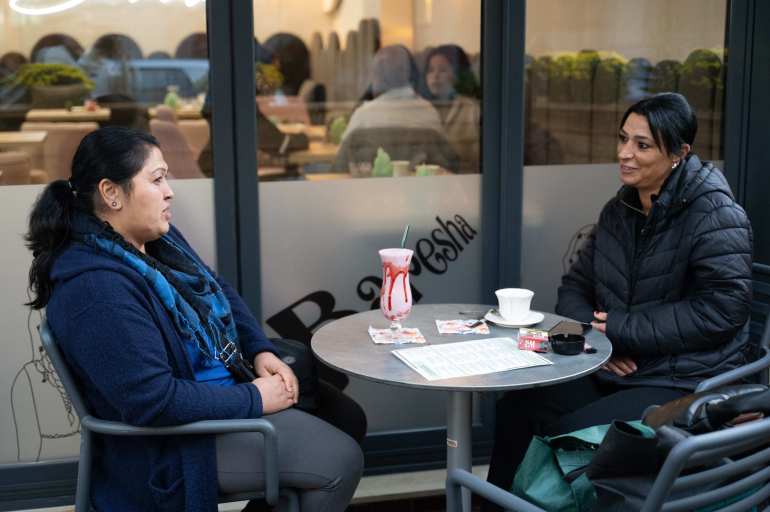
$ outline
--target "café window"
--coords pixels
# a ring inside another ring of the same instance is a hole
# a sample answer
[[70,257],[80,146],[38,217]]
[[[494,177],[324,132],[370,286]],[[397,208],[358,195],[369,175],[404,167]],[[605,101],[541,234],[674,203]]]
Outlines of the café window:
[[727,4],[724,0],[688,0],[672,2],[661,0],[640,3],[631,1],[577,1],[547,0],[527,2],[526,69],[525,165],[607,163],[616,161],[615,144],[619,121],[626,109],[634,102],[658,92],[678,92],[686,97],[698,115],[698,133],[694,150],[702,160],[723,160],[722,138],[725,70],[725,28]]
[[32,204],[49,181],[69,178],[72,156],[83,137],[102,126],[124,126],[155,134],[175,179],[175,220],[208,263],[212,263],[214,233],[212,179],[184,180],[203,176],[197,163],[209,139],[209,127],[199,112],[205,98],[209,65],[207,50],[205,4],[199,1],[113,0],[76,2],[56,0],[0,0],[0,217],[3,221],[0,230],[0,273],[4,356],[0,368],[3,379],[0,388],[0,409],[6,412],[0,425],[0,464],[48,461],[78,454],[80,424],[41,347],[36,328],[42,317],[22,304],[27,301],[27,271],[32,257],[23,240]]
[[[404,246],[414,251],[410,278],[414,303],[477,303],[481,301],[481,159],[480,152],[481,108],[480,86],[481,4],[476,0],[343,0],[325,10],[325,2],[300,0],[257,0],[254,4],[254,17],[259,189],[259,230],[263,321],[269,336],[289,337],[309,344],[314,332],[331,319],[379,307],[381,267],[378,249],[399,246],[406,223],[411,226]],[[430,429],[437,436],[446,423],[444,398],[427,391],[388,388],[354,376],[349,379],[323,367],[318,376],[342,389],[365,409],[371,436],[407,429]],[[414,437],[399,442],[407,447]]]
[[567,271],[598,217],[600,209],[620,188],[616,153],[619,125],[625,111],[634,102],[659,92],[678,92],[685,96],[698,116],[698,131],[692,151],[703,160],[715,160],[720,168],[723,155],[725,56],[725,29],[727,18],[727,2],[723,0],[653,0],[642,2],[627,0],[539,0],[527,2],[525,58],[523,217],[522,247],[538,249],[522,251],[522,285],[536,291],[535,307],[548,310],[554,306],[561,275]]
[[101,126],[122,126],[150,132],[159,140],[173,178],[204,178],[198,160],[210,158],[210,128],[201,112],[206,96],[209,68],[204,4],[202,0],[169,1],[147,0],[64,2],[57,0],[18,0],[0,5],[0,101],[0,159],[3,163],[0,184],[44,183],[69,177],[69,166],[76,147],[85,135]]
[[279,2],[255,1],[255,57],[259,174],[262,180],[311,180],[468,174],[481,172],[480,8],[477,2],[457,1],[410,1],[376,2],[362,0],[325,3],[293,0]]

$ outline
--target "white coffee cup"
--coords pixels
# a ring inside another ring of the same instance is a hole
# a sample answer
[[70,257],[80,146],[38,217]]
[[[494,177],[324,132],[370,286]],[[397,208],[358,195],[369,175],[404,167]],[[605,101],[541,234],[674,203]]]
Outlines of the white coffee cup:
[[517,288],[504,288],[495,291],[499,304],[498,310],[500,314],[506,321],[513,322],[525,320],[529,313],[531,301],[534,295],[533,291],[527,289]]
[[393,169],[393,177],[404,177],[410,175],[410,161],[404,160],[396,160],[391,162]]

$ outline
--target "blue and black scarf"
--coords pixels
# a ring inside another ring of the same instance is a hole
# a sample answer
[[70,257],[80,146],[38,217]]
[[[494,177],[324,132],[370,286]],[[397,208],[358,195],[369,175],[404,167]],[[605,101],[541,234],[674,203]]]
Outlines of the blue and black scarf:
[[208,270],[197,262],[193,255],[167,235],[147,245],[148,261],[159,264],[154,266],[124,247],[118,239],[119,235],[106,226],[101,231],[81,234],[78,238],[88,245],[113,256],[138,272],[144,277],[170,315],[181,337],[185,341],[192,361],[196,361],[205,368],[223,368],[219,358],[224,347],[231,342],[237,344],[237,333],[230,305],[221,287]]

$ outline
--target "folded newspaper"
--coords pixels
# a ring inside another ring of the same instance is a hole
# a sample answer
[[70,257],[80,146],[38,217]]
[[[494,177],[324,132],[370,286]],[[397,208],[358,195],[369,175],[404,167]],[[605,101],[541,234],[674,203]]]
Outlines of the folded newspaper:
[[391,353],[429,381],[486,374],[524,368],[554,364],[536,352],[519,350],[515,339],[507,338],[493,338],[395,350]]

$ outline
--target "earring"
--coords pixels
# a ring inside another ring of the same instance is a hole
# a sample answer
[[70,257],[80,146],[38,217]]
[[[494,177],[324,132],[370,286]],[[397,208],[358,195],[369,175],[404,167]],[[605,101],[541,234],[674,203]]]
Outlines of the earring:
[[674,169],[678,166],[679,162],[678,161],[674,161],[671,168]]
[[118,206],[118,203],[115,201],[114,200],[111,204],[112,207],[114,208]]

